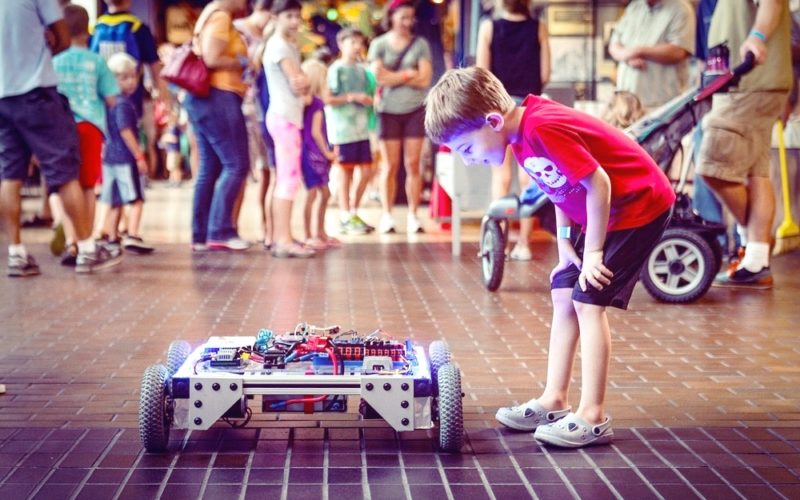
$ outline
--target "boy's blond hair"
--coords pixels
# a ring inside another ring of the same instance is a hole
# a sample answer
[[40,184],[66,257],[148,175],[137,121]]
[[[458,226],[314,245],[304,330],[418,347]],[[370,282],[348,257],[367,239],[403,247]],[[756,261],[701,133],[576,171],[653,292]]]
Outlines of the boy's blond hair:
[[114,75],[118,75],[130,71],[138,71],[138,64],[137,60],[128,54],[123,52],[119,52],[112,55],[107,62],[108,67]]
[[302,63],[301,68],[303,72],[307,75],[309,82],[309,90],[312,96],[321,96],[323,90],[327,85],[327,66],[319,60],[313,59],[308,59]]
[[447,142],[454,137],[470,131],[478,129],[486,123],[486,116],[491,112],[506,114],[515,108],[515,103],[498,79],[489,71],[476,67],[448,70],[430,91],[425,101],[425,130],[433,142],[441,144]]

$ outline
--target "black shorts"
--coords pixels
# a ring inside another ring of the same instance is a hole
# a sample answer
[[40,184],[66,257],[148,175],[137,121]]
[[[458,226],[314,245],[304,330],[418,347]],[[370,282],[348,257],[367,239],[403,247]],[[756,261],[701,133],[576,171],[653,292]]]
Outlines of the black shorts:
[[[583,303],[626,309],[642,268],[652,250],[660,240],[669,222],[671,209],[660,215],[653,221],[641,227],[609,232],[604,245],[604,264],[614,275],[609,285],[600,291],[587,284],[586,292],[582,291],[578,282],[580,269],[573,265],[556,274],[551,285],[551,289],[573,288],[572,300]],[[572,241],[578,255],[582,257],[585,240],[584,235],[581,231]]]
[[415,110],[408,113],[398,114],[394,114],[382,112],[379,113],[379,139],[386,139],[425,138],[424,120],[425,112],[424,105]]
[[371,145],[369,139],[361,141],[338,145],[339,154],[337,159],[340,164],[345,167],[358,165],[363,166],[370,166],[372,163],[372,158]]
[[35,153],[49,191],[54,192],[67,182],[78,179],[80,162],[79,143],[76,125],[67,98],[59,94],[55,87],[40,87],[22,95],[0,98],[0,179],[21,180],[26,179],[31,155]]

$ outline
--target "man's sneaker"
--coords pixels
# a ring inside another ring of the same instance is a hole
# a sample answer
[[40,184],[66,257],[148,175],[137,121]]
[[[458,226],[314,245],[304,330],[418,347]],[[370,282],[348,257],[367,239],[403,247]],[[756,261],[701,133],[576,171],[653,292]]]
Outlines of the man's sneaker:
[[209,250],[245,251],[248,250],[251,245],[249,242],[237,237],[226,240],[211,240],[207,241],[207,246]]
[[39,275],[40,271],[39,267],[33,256],[29,255],[24,257],[16,255],[8,255],[8,276],[13,277],[23,277]]
[[554,422],[564,417],[570,413],[571,408],[552,411],[545,409],[536,399],[533,399],[522,405],[511,407],[505,407],[498,409],[496,416],[496,420],[502,424],[510,428],[521,431],[534,431],[538,426]]
[[102,246],[107,249],[112,256],[115,257],[122,255],[122,244],[120,239],[111,240],[108,235],[102,235],[99,239],[95,240],[97,246]]
[[407,234],[413,234],[420,233],[424,232],[421,223],[417,217],[413,214],[409,213],[407,216]]
[[611,418],[607,416],[604,422],[594,425],[588,423],[574,413],[570,413],[558,421],[537,427],[533,438],[540,443],[566,448],[578,448],[595,445],[611,443],[614,434],[611,425]]
[[60,262],[62,266],[71,267],[76,267],[78,248],[75,243],[68,245],[64,252],[61,256]]
[[393,217],[387,213],[382,214],[379,224],[378,230],[381,234],[387,234],[395,232],[395,222]]
[[773,278],[769,267],[765,267],[757,272],[752,272],[742,266],[741,268],[729,271],[726,273],[719,273],[715,279],[714,285],[725,287],[736,287],[760,289],[768,289],[773,287]]
[[368,233],[369,231],[366,224],[356,215],[352,215],[349,219],[342,224],[342,233],[350,235],[362,235]]
[[78,253],[75,269],[77,273],[89,273],[112,267],[120,263],[123,257],[121,253],[113,255],[105,245],[96,245],[95,251],[90,253]]
[[122,240],[122,245],[125,250],[133,252],[139,254],[148,254],[154,252],[154,247],[145,243],[141,237],[126,235]]

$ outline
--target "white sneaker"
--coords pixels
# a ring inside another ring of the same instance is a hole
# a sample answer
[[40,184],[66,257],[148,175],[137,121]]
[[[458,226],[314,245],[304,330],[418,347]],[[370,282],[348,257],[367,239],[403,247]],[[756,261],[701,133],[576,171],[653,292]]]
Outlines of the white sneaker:
[[528,261],[532,260],[532,253],[529,246],[517,244],[512,250],[509,257],[511,260],[520,261]]
[[502,424],[510,428],[521,431],[535,431],[539,426],[552,423],[570,414],[571,408],[552,411],[545,409],[536,399],[532,399],[525,404],[517,406],[500,408],[496,414],[496,420]]
[[413,213],[409,213],[407,217],[407,233],[410,234],[420,233],[424,231],[418,218]]
[[394,233],[395,231],[395,222],[393,217],[389,213],[384,213],[381,217],[378,228],[379,232],[383,234]]
[[566,448],[579,448],[592,445],[609,444],[613,439],[614,434],[611,426],[611,418],[607,417],[601,424],[593,425],[588,423],[573,413],[558,421],[538,427],[534,435],[534,439],[541,443]]

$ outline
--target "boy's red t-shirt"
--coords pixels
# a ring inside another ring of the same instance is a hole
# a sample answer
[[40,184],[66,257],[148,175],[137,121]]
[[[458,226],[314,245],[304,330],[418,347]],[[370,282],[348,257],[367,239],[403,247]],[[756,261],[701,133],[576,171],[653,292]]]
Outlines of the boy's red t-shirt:
[[607,172],[611,185],[611,198],[608,231],[615,231],[644,226],[673,206],[675,195],[668,179],[643,148],[621,131],[592,116],[543,98],[529,95],[522,104],[525,108],[520,124],[518,141],[511,147],[520,165],[552,201],[574,221],[585,227],[587,218],[586,205],[586,189],[578,182],[600,166]]

